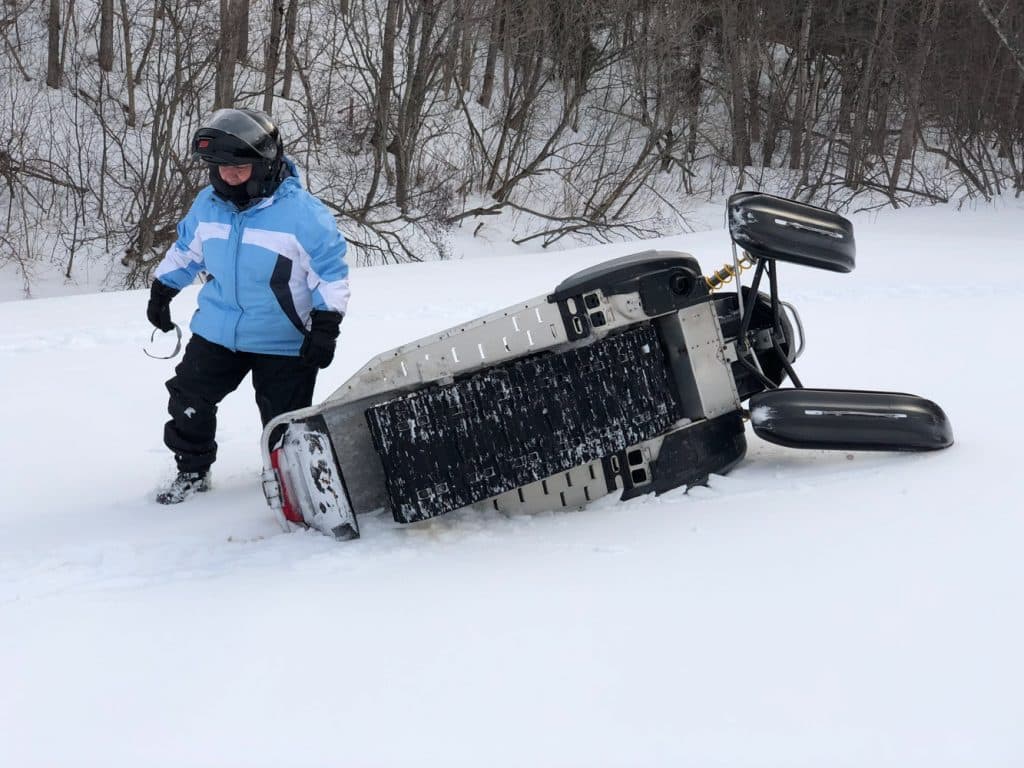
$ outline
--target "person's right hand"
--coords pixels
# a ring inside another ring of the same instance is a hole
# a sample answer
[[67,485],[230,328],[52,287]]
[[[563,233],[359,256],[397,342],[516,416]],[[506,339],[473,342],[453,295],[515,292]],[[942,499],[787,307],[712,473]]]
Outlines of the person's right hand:
[[174,328],[170,313],[170,302],[180,291],[163,283],[158,279],[153,282],[147,307],[147,317],[150,323],[163,332],[168,332]]
[[310,314],[310,328],[300,349],[300,357],[306,364],[321,369],[326,368],[333,360],[341,323],[344,315],[336,311],[314,310]]

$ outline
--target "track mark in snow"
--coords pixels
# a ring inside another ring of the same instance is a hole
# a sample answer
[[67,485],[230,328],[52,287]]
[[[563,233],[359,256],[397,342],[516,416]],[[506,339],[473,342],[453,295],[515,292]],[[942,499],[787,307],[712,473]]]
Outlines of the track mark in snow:
[[214,542],[184,539],[162,544],[129,544],[106,542],[68,547],[49,554],[43,560],[34,562],[27,558],[6,558],[0,571],[0,604],[72,593],[92,593],[141,589],[201,579],[217,578],[245,572],[260,572],[270,567],[288,565],[312,554],[336,548],[336,543],[319,534],[301,532],[290,535],[259,536],[244,539],[231,536]]
[[8,353],[16,354],[51,350],[82,351],[91,351],[103,346],[127,346],[140,347],[149,341],[149,336],[143,327],[122,330],[98,329],[84,330],[70,334],[50,334],[43,336],[36,334],[0,334],[0,354]]

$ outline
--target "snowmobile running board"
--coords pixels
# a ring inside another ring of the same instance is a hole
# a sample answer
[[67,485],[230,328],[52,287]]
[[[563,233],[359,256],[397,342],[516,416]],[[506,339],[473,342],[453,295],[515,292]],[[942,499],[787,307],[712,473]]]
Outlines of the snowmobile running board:
[[[342,540],[359,537],[358,515],[388,507],[397,523],[413,523],[467,507],[517,513],[581,507],[603,495],[618,494],[622,499],[705,483],[710,474],[728,472],[746,453],[745,418],[761,438],[793,448],[918,451],[947,447],[953,440],[950,424],[937,404],[910,394],[804,388],[792,366],[805,344],[797,311],[778,297],[777,262],[784,261],[840,272],[854,269],[853,225],[835,213],[770,195],[743,192],[728,201],[730,234],[745,255],[706,278],[692,255],[668,251],[646,251],[598,264],[568,277],[551,292],[377,355],[321,404],[282,415],[268,424],[262,437],[264,495],[284,528],[307,526]],[[740,272],[755,269],[750,286],[741,285]],[[723,283],[735,278],[735,291],[720,292]],[[767,274],[769,292],[758,290]],[[794,387],[778,388],[787,377]]]

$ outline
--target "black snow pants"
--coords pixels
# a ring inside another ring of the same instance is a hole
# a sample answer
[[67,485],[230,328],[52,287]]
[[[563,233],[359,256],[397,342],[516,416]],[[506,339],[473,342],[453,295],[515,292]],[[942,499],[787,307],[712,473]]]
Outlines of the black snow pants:
[[264,426],[276,415],[311,405],[318,369],[305,363],[299,357],[235,352],[193,334],[186,347],[183,359],[175,369],[175,376],[166,383],[170,396],[168,410],[172,419],[165,424],[164,443],[174,454],[180,472],[205,472],[216,459],[217,444],[215,440],[217,406],[226,396],[237,388],[246,375],[251,371],[256,401]]

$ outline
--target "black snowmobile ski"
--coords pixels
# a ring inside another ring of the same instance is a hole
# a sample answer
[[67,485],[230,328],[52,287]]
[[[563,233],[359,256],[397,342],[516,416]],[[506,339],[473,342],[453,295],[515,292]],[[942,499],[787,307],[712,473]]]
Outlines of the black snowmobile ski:
[[951,427],[942,410],[933,402],[917,396],[904,393],[799,388],[767,391],[752,395],[749,405],[751,424],[756,434],[766,440],[787,447],[844,450],[900,451],[926,451],[948,447],[953,439]]

